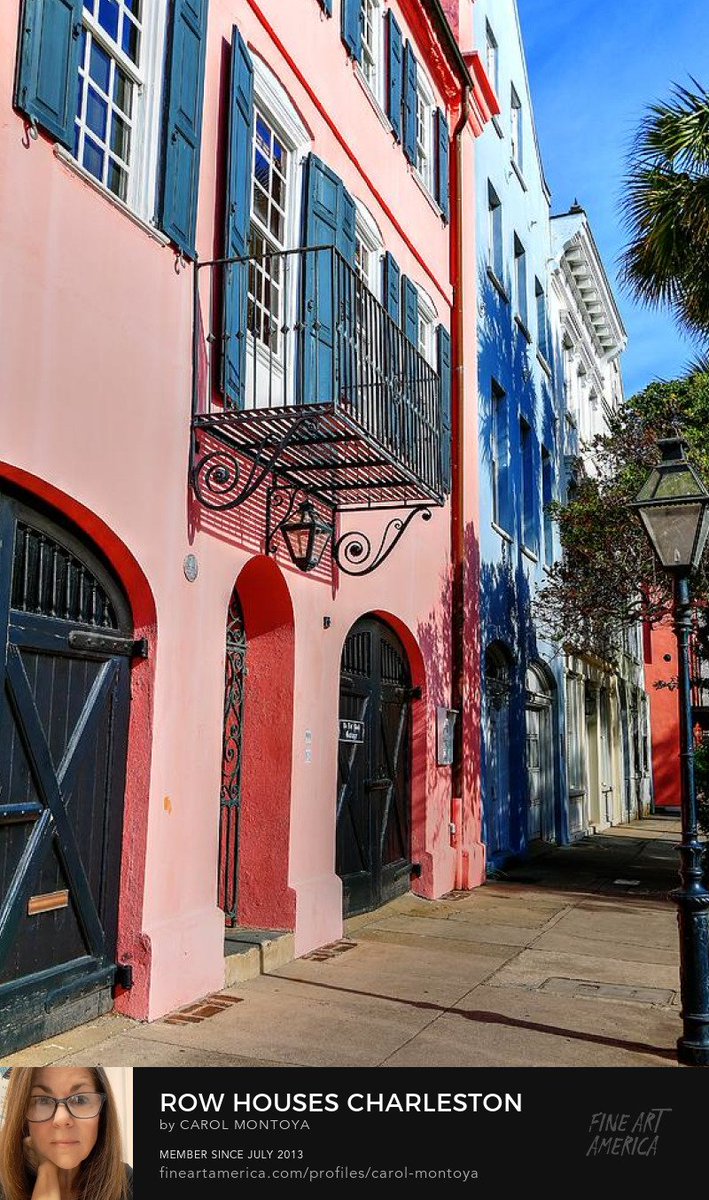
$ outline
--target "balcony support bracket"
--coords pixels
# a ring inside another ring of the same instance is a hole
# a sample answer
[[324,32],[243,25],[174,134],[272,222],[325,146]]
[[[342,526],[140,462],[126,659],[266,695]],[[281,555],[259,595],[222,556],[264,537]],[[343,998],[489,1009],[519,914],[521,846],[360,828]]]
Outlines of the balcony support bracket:
[[333,558],[340,571],[351,576],[362,576],[372,573],[386,560],[400,540],[410,524],[419,513],[425,522],[431,519],[432,514],[430,505],[420,504],[409,509],[406,516],[393,517],[387,524],[376,548],[367,535],[357,531],[347,531],[333,543]]
[[270,432],[263,438],[250,462],[248,473],[242,483],[242,470],[239,456],[225,445],[201,454],[201,444],[196,432],[193,437],[191,478],[192,486],[197,497],[204,506],[215,511],[224,511],[238,507],[253,495],[268,475],[277,474],[279,458],[300,433],[316,430],[317,419],[309,414],[305,414],[290,425],[282,436],[276,437]]

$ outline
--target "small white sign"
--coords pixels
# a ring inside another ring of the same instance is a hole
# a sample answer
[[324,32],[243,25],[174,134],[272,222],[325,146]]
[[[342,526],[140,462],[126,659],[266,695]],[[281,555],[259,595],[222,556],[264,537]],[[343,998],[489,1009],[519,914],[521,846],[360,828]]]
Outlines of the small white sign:
[[364,744],[364,722],[354,720],[340,719],[339,724],[339,741],[355,744]]

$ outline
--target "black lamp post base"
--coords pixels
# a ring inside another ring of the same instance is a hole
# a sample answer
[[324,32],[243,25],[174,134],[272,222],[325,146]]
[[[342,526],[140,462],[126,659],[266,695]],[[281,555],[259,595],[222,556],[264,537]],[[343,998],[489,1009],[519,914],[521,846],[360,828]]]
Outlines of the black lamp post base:
[[687,1039],[683,1038],[679,1038],[677,1042],[677,1060],[681,1065],[694,1066],[709,1066],[709,1045],[698,1043],[693,1043]]

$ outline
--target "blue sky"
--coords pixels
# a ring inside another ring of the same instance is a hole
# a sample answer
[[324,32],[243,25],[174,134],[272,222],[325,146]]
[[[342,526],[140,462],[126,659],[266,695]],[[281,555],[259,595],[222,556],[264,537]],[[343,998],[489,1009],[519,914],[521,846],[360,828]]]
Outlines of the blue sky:
[[682,373],[693,356],[693,347],[677,328],[670,311],[639,308],[617,284],[617,261],[626,237],[619,212],[626,153],[647,104],[668,98],[674,83],[688,84],[692,75],[705,86],[709,86],[709,0],[598,0],[518,0],[537,128],[546,176],[552,192],[552,212],[566,211],[576,198],[586,210],[630,338],[624,360],[625,391],[628,397],[655,379],[670,379]]

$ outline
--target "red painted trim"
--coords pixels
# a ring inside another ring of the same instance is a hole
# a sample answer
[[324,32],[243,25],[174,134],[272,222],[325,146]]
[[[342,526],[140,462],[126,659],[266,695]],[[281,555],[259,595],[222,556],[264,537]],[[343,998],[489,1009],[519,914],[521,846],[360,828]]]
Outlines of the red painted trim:
[[420,0],[399,0],[399,7],[411,34],[430,71],[434,74],[439,89],[450,103],[460,98],[462,83],[453,69],[434,27]]
[[439,281],[402,227],[396,216],[372,181],[343,137],[341,132],[296,64],[294,60],[257,4],[256,0],[247,0],[253,12],[292,71],[332,133],[391,222],[423,271],[436,288],[440,295],[444,296],[451,306],[453,302],[451,284]]
[[493,116],[499,115],[501,110],[499,101],[490,81],[480,54],[477,50],[464,55],[465,60],[468,65],[474,81],[474,94],[476,102],[482,113],[486,122]]

